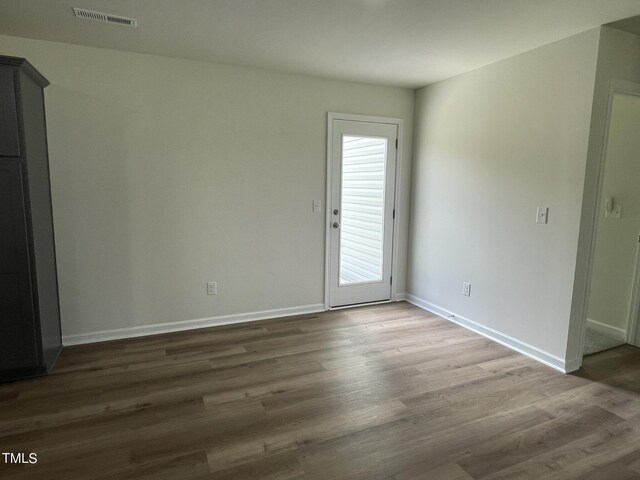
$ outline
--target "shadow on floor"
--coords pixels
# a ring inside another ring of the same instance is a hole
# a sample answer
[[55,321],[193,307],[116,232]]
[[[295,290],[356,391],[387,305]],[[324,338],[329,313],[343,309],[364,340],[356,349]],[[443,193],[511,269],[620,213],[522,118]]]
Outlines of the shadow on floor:
[[626,344],[621,346],[616,347],[584,357],[582,368],[571,375],[601,383],[630,392],[640,393],[640,348]]

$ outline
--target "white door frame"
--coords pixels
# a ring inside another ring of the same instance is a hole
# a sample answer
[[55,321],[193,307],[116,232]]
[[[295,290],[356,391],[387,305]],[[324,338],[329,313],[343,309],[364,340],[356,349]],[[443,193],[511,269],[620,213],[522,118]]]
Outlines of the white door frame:
[[[579,364],[582,365],[587,325],[588,310],[593,274],[593,264],[595,256],[596,240],[601,214],[601,208],[603,197],[604,176],[606,163],[613,102],[615,94],[624,94],[640,96],[640,83],[621,80],[611,79],[607,103],[607,114],[603,136],[603,140],[598,171],[596,205],[590,238],[589,257],[587,272],[586,290],[582,307],[582,319],[578,357]],[[627,324],[626,338],[628,342],[632,340],[631,335],[637,331],[638,315],[638,307],[640,303],[640,258],[637,259],[629,320]],[[631,318],[635,310],[635,318]]]
[[334,162],[332,156],[333,120],[341,120],[374,123],[389,124],[397,126],[398,137],[398,147],[396,153],[396,162],[394,202],[395,216],[393,223],[393,238],[391,266],[392,277],[390,301],[374,303],[388,303],[397,299],[397,270],[398,242],[399,229],[397,227],[397,221],[400,217],[400,200],[399,185],[401,174],[403,143],[403,120],[398,118],[374,116],[329,112],[327,119],[327,167],[325,207],[326,211],[325,234],[325,287],[324,304],[325,310],[331,310],[330,303],[330,286],[331,232],[330,225],[332,221],[330,206],[330,202],[332,190],[332,171]]
[[632,290],[632,295],[629,314],[629,317],[627,325],[627,337],[626,339],[627,343],[639,346],[636,342],[638,331],[638,323],[640,320],[640,237],[637,246],[636,260]]

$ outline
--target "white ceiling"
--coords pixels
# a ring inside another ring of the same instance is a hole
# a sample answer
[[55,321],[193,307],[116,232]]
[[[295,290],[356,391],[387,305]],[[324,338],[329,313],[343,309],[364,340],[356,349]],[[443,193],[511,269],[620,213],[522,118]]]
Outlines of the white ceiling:
[[[256,66],[270,69],[365,82],[414,87],[426,85],[610,22],[640,14],[640,0],[0,0],[0,34],[41,39],[221,63]],[[71,11],[73,6],[137,18],[139,27],[135,29],[76,19]]]

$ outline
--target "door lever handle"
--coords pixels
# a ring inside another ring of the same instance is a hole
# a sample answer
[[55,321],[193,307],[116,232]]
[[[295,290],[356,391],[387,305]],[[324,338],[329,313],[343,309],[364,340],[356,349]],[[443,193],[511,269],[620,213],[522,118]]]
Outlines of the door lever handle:
[[334,229],[336,229],[340,228],[340,223],[336,222],[332,222],[334,223],[332,225]]

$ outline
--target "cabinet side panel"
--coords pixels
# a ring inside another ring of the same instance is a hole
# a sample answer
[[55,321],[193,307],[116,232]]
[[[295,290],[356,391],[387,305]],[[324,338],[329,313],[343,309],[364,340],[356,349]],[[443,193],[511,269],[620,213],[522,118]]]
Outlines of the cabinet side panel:
[[29,196],[29,211],[32,223],[33,256],[35,263],[37,290],[37,303],[42,339],[43,354],[47,369],[51,367],[61,348],[61,334],[58,289],[52,211],[47,142],[43,89],[25,73],[21,71],[21,101],[25,151],[23,156],[26,160]]

